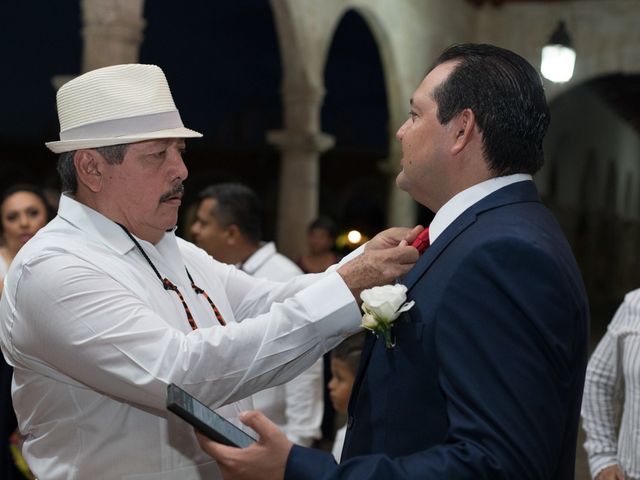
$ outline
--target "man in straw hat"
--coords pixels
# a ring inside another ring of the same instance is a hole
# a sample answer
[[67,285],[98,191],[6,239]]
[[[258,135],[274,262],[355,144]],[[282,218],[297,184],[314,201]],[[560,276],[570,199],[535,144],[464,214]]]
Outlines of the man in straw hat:
[[192,427],[164,409],[167,384],[176,383],[230,419],[251,405],[238,401],[260,389],[292,379],[345,337],[358,330],[361,317],[356,300],[361,289],[388,282],[407,272],[417,259],[417,250],[407,245],[420,229],[391,229],[375,238],[363,254],[325,274],[304,276],[283,284],[254,279],[233,267],[215,261],[203,251],[174,235],[187,169],[182,158],[186,139],[202,135],[184,127],[161,68],[150,65],[119,65],[91,71],[65,84],[56,95],[61,130],[60,139],[46,145],[60,155],[58,168],[64,186],[58,216],[20,251],[8,275],[0,308],[0,338],[4,355],[14,368],[13,397],[24,441],[25,458],[39,479],[173,479],[218,478],[216,463],[199,449]]

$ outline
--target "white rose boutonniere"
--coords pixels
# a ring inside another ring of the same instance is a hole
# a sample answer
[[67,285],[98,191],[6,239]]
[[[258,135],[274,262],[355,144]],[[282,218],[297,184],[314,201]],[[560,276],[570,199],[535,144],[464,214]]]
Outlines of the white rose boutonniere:
[[395,343],[391,336],[391,328],[394,321],[399,317],[401,313],[407,311],[414,306],[414,301],[406,302],[406,298],[407,286],[400,284],[375,287],[362,291],[360,295],[363,302],[362,309],[364,313],[361,326],[383,337],[387,348],[393,347]]

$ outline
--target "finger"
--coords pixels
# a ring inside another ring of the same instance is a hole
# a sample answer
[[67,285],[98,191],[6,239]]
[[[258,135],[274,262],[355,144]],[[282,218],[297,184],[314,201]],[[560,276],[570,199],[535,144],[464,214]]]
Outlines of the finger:
[[381,233],[386,239],[389,246],[397,246],[400,241],[406,238],[411,235],[412,229],[405,227],[392,227]]
[[224,445],[216,442],[210,439],[200,432],[194,428],[198,442],[203,450],[219,462],[226,458],[236,450],[237,448]]
[[404,245],[400,245],[394,249],[394,258],[392,259],[402,264],[412,264],[416,263],[420,255],[417,249],[406,244]]
[[406,242],[410,244],[411,244],[424,229],[425,228],[421,225],[417,225],[411,229],[407,234],[405,238]]
[[251,411],[242,412],[239,417],[241,422],[253,429],[259,435],[261,439],[268,437],[275,432],[279,432],[279,428],[272,422],[260,411],[255,410]]

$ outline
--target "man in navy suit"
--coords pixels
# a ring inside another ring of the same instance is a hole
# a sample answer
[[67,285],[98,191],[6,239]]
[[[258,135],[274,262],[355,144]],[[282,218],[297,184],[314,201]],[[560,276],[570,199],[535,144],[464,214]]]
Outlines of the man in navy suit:
[[384,341],[369,334],[349,406],[348,430],[341,463],[337,465],[327,453],[292,445],[258,412],[248,412],[243,419],[262,436],[259,444],[243,451],[200,440],[202,446],[219,460],[226,478],[347,479],[513,479],[568,480],[574,478],[576,438],[587,353],[589,310],[581,276],[571,251],[556,221],[540,201],[531,177],[543,164],[542,143],[550,118],[539,74],[531,65],[513,52],[489,45],[466,44],[445,50],[412,97],[410,117],[397,132],[403,150],[402,169],[397,178],[398,186],[436,213],[429,231],[431,245],[403,281],[416,305],[397,320],[393,329],[396,346],[387,349]]

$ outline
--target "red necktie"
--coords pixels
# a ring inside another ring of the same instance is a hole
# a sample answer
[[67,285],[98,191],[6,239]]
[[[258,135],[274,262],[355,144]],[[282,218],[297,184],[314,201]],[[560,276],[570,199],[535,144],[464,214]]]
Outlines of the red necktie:
[[416,238],[412,243],[411,246],[415,247],[418,251],[420,255],[428,248],[430,244],[429,235],[429,229],[425,228]]

